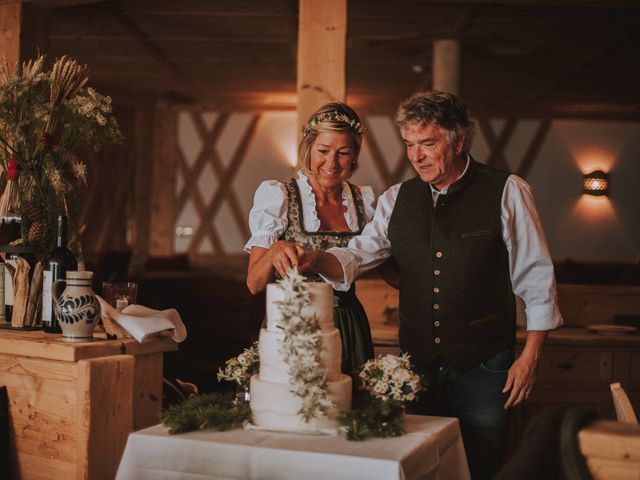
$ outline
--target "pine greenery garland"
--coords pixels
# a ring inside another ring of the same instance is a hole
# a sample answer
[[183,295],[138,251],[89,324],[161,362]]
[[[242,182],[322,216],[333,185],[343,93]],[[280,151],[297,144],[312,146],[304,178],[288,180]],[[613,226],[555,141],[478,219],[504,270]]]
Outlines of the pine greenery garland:
[[222,431],[231,429],[238,426],[251,417],[251,412],[248,402],[237,401],[234,392],[217,392],[193,396],[181,403],[170,407],[161,413],[161,423],[168,428],[171,435],[196,430],[212,429]]
[[347,440],[356,441],[361,441],[371,437],[391,437],[400,436],[405,433],[405,416],[402,402],[395,400],[383,400],[366,396],[362,401],[360,408],[340,413],[338,418],[341,425],[344,428]]

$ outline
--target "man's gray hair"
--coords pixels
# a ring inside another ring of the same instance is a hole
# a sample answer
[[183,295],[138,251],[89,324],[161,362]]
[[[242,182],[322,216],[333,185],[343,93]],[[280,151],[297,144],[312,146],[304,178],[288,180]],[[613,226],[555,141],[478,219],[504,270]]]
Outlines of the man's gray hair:
[[416,93],[400,104],[395,116],[395,124],[401,128],[408,124],[416,124],[422,127],[434,123],[448,132],[453,146],[462,136],[464,139],[463,150],[467,154],[472,145],[474,133],[474,122],[470,120],[466,106],[455,94],[433,90],[432,91]]

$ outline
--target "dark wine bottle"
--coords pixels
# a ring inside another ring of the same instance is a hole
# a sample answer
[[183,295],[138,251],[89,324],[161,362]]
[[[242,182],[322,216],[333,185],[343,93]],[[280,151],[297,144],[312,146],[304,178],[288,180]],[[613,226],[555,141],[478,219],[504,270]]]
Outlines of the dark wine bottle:
[[65,277],[67,271],[72,271],[77,269],[77,261],[72,252],[68,249],[67,242],[67,229],[68,221],[66,216],[60,215],[57,220],[57,229],[55,246],[45,257],[43,261],[43,286],[42,309],[42,323],[44,331],[50,333],[61,333],[61,328],[55,314],[55,307],[51,292],[51,288],[54,281]]

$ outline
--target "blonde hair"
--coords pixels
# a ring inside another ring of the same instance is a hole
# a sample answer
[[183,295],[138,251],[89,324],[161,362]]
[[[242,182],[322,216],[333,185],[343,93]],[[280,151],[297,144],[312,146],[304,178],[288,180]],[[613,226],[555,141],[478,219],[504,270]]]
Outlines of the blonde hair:
[[311,148],[316,139],[321,132],[343,132],[349,134],[354,150],[354,156],[353,163],[351,167],[351,175],[358,169],[358,157],[360,152],[364,130],[359,117],[356,112],[347,105],[343,103],[328,103],[321,107],[309,117],[308,121],[303,127],[303,136],[299,145],[298,154],[299,164],[307,174],[310,172],[311,153]]

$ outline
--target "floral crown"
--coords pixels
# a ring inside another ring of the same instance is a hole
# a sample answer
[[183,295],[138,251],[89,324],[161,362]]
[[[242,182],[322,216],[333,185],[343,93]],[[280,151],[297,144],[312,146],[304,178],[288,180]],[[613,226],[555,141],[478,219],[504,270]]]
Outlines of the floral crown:
[[347,124],[351,130],[360,135],[364,134],[365,128],[359,122],[345,114],[336,111],[322,113],[315,116],[305,124],[302,128],[303,135],[306,136],[319,124],[327,120]]

